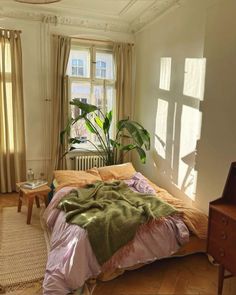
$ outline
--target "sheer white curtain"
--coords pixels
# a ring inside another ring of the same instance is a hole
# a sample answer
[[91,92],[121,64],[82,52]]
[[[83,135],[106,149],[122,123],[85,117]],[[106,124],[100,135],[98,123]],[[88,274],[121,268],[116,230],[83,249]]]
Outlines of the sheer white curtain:
[[24,118],[23,95],[22,61],[22,55],[20,33],[19,31],[15,31],[0,29],[0,192],[3,193],[15,191],[15,182],[24,181],[26,177],[26,161],[25,138]]
[[66,167],[65,159],[61,157],[65,151],[67,147],[60,144],[60,132],[65,128],[68,118],[68,110],[69,106],[67,88],[67,80],[65,79],[68,61],[70,52],[71,44],[71,37],[62,36],[58,35],[59,36],[53,36],[53,49],[52,53],[54,57],[53,64],[53,98],[52,121],[52,129],[51,156],[51,168],[49,172],[49,178],[52,178],[52,174],[55,169],[65,169]]

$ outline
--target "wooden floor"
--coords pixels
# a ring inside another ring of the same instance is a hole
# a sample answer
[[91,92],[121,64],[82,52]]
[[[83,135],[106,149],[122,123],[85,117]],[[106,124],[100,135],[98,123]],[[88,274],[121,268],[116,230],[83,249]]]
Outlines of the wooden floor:
[[[93,295],[217,295],[217,274],[218,270],[217,266],[211,266],[205,254],[195,254],[186,257],[178,258],[164,259],[153,263],[137,270],[129,271],[114,280],[107,282],[98,282],[98,283]],[[17,206],[17,194],[0,195],[0,209],[5,206]],[[224,281],[223,295],[236,295],[236,278],[231,278]],[[23,291],[19,291],[13,294],[15,295],[42,295],[42,287],[38,284],[36,284],[28,289]]]

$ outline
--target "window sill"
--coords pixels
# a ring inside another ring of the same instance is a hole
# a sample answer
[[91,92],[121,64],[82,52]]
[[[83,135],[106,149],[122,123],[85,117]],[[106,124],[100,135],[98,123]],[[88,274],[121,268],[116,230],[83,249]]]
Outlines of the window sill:
[[69,156],[73,156],[75,154],[81,153],[85,153],[98,152],[98,151],[92,144],[88,143],[80,143],[75,146],[76,148],[68,152]]

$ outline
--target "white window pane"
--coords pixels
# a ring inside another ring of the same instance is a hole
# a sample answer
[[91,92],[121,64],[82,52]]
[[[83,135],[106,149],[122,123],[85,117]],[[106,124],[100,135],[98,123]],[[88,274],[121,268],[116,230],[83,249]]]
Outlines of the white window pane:
[[107,112],[111,111],[112,110],[114,114],[115,110],[115,91],[114,86],[108,86],[106,89],[106,105],[105,107]]
[[89,78],[90,76],[90,53],[89,49],[76,49],[78,50],[73,49],[70,51],[70,55],[68,64],[67,73],[69,76],[82,77]]
[[[84,103],[90,103],[90,97],[91,87],[90,83],[84,83],[72,82],[71,85],[71,100],[76,98],[77,99]],[[84,120],[83,119],[78,121],[77,122],[77,123],[72,126],[71,132],[71,136],[73,137],[77,137],[83,140],[90,139],[90,135],[86,128]],[[75,118],[80,115],[81,115],[81,111],[78,107],[71,105],[71,115],[74,119]]]
[[206,58],[187,58],[186,57],[185,62],[184,87],[183,92],[184,96],[185,95],[203,100],[204,95],[205,79],[206,62]]
[[96,78],[113,80],[113,57],[112,53],[102,52],[96,52]]
[[103,86],[99,85],[95,85],[97,86],[94,86],[94,104],[103,111],[104,109],[103,103],[104,99],[104,91]]
[[112,111],[112,123],[110,129],[110,134],[109,132],[110,138],[114,138],[115,134],[115,130],[116,126],[115,121],[116,123],[115,110],[115,91],[114,86],[108,86],[106,89],[106,95],[105,108],[106,112],[108,112]]
[[165,90],[169,91],[170,90],[171,72],[171,58],[169,57],[164,57],[160,59],[160,75],[159,88]]

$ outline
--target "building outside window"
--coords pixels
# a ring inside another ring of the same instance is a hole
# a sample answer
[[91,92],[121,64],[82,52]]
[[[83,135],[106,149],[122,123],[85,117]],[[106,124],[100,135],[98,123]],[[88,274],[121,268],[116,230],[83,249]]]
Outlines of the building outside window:
[[[113,55],[112,50],[109,46],[79,45],[75,43],[72,46],[69,59],[67,72],[69,85],[69,100],[76,98],[85,103],[93,104],[100,108],[104,113],[113,109],[113,115],[115,115],[115,89],[114,66]],[[96,142],[96,137],[87,131],[84,120],[81,120],[72,126],[71,136],[80,138],[84,141],[89,140]],[[78,109],[70,105],[70,113],[73,118],[79,115]],[[114,129],[114,125],[113,127],[110,129]]]

